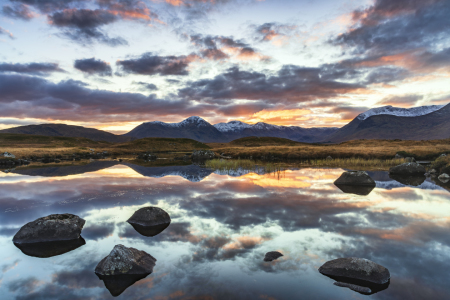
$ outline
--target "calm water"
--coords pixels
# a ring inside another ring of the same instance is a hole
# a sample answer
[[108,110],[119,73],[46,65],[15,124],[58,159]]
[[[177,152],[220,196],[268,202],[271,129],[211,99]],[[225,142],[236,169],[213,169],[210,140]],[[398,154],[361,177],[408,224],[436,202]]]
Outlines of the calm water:
[[[341,175],[343,169],[306,169],[286,171],[279,176],[240,173],[230,176],[192,166],[184,167],[150,168],[96,161],[88,166],[37,169],[0,173],[0,299],[113,299],[104,284],[94,273],[95,266],[117,243],[145,251],[158,259],[153,273],[129,287],[117,299],[361,299],[369,297],[375,299],[450,299],[449,271],[450,267],[450,192],[428,180],[417,186],[406,186],[389,178],[385,172],[370,172],[378,186],[366,196],[344,193],[332,184]],[[53,213],[70,213],[79,215],[87,221],[82,233],[86,244],[68,253],[48,258],[29,257],[14,246],[11,239],[21,226],[30,221]],[[367,258],[389,268],[392,277],[389,288],[368,297],[333,285],[333,280],[318,273],[317,268],[329,259],[352,256]],[[136,232],[126,221],[137,209],[149,205],[161,207],[170,214],[173,223],[156,237],[145,237]],[[281,251],[285,256],[271,263],[263,262],[264,253],[275,250]]]

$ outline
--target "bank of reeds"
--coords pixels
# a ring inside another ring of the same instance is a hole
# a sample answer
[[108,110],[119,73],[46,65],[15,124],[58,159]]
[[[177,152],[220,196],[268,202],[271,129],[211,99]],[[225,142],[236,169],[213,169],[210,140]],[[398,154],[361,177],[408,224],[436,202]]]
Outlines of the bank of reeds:
[[325,159],[311,160],[303,164],[305,164],[314,167],[322,167],[351,168],[364,170],[371,169],[377,169],[384,170],[389,168],[406,162],[405,159],[374,159],[352,158],[348,158],[346,159],[335,159],[329,160]]
[[255,161],[247,159],[226,160],[222,159],[214,159],[206,161],[205,166],[210,169],[228,172],[241,170],[254,171],[258,173],[268,173],[279,172],[283,170],[283,168],[280,164],[268,163],[263,162],[257,163]]

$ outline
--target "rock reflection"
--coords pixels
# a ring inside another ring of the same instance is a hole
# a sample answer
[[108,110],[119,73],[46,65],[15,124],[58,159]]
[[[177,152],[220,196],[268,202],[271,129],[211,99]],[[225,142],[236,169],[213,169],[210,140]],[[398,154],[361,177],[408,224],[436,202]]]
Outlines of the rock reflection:
[[371,282],[343,277],[335,276],[331,276],[323,274],[325,276],[335,280],[334,285],[341,287],[346,287],[354,291],[364,295],[372,295],[379,292],[386,290],[390,285],[390,281],[384,284],[376,284]]
[[131,226],[140,234],[147,237],[153,237],[159,234],[165,230],[170,224],[171,223],[167,223],[151,226],[145,226],[137,224],[134,224],[130,223]]
[[34,243],[24,243],[20,244],[14,243],[15,246],[21,250],[24,254],[29,256],[43,258],[47,258],[64,254],[74,250],[86,244],[85,240],[81,236],[79,239],[63,241],[42,242]]
[[425,182],[426,178],[425,176],[405,176],[389,174],[389,177],[402,184],[412,186],[419,186]]
[[98,278],[104,282],[105,286],[113,297],[117,297],[123,293],[127,288],[131,286],[138,281],[145,278],[150,274],[136,275],[111,275],[105,276],[97,274]]
[[373,191],[374,187],[372,186],[356,186],[335,184],[335,186],[339,188],[342,192],[350,194],[354,194],[363,196],[367,196],[368,195]]

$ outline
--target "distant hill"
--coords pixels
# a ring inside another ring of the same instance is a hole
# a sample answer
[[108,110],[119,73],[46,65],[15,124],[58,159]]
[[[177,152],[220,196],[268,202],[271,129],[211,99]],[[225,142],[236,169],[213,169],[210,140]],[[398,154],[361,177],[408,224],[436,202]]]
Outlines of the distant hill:
[[345,126],[338,130],[322,141],[327,142],[342,142],[351,140],[366,139],[386,139],[417,140],[433,140],[450,138],[450,104],[443,106],[433,106],[417,107],[413,109],[404,109],[394,108],[390,106],[374,109],[360,115]]
[[132,140],[132,138],[124,136],[115,135],[111,133],[96,129],[91,128],[87,128],[80,126],[76,126],[61,124],[42,124],[40,125],[33,125],[23,126],[2,130],[0,130],[0,133],[25,134],[32,135],[36,135],[60,137],[81,137],[93,140],[94,141],[103,141],[115,143],[128,141]]
[[237,121],[212,125],[200,117],[193,116],[179,123],[166,123],[157,121],[153,122],[143,123],[125,135],[126,136],[137,138],[157,137],[180,138],[188,138],[207,143],[226,143],[240,138],[252,136],[261,137],[278,137],[300,142],[317,142],[322,140],[339,129],[337,128],[305,128],[294,126],[289,127],[285,126],[280,126],[263,123],[259,123],[252,125]]

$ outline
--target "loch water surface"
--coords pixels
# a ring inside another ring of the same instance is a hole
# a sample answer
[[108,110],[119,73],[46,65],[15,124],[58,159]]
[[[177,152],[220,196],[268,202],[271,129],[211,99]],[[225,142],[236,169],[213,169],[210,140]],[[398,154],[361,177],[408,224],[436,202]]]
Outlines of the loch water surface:
[[[344,169],[300,169],[271,174],[256,174],[241,170],[229,174],[194,166],[148,168],[129,164],[95,162],[88,165],[20,170],[0,174],[0,299],[277,299],[450,299],[448,272],[450,265],[450,188],[430,179],[420,182],[400,182],[390,178],[386,172],[368,172],[377,184],[376,188],[358,192],[338,189],[333,183]],[[13,244],[12,239],[21,226],[40,217],[58,213],[75,214],[87,220],[81,235],[85,241],[70,251],[56,256],[38,257],[27,255]],[[389,288],[368,296],[333,285],[334,281],[316,271],[326,261],[341,257],[359,257],[369,259],[388,268],[391,274]],[[94,272],[95,266],[118,244],[145,251],[157,259],[153,273],[129,286],[115,298]],[[158,206],[170,214],[171,224],[158,235],[151,237],[142,236],[126,221],[136,210],[146,206]],[[284,256],[272,262],[263,262],[265,252],[280,251]]]

